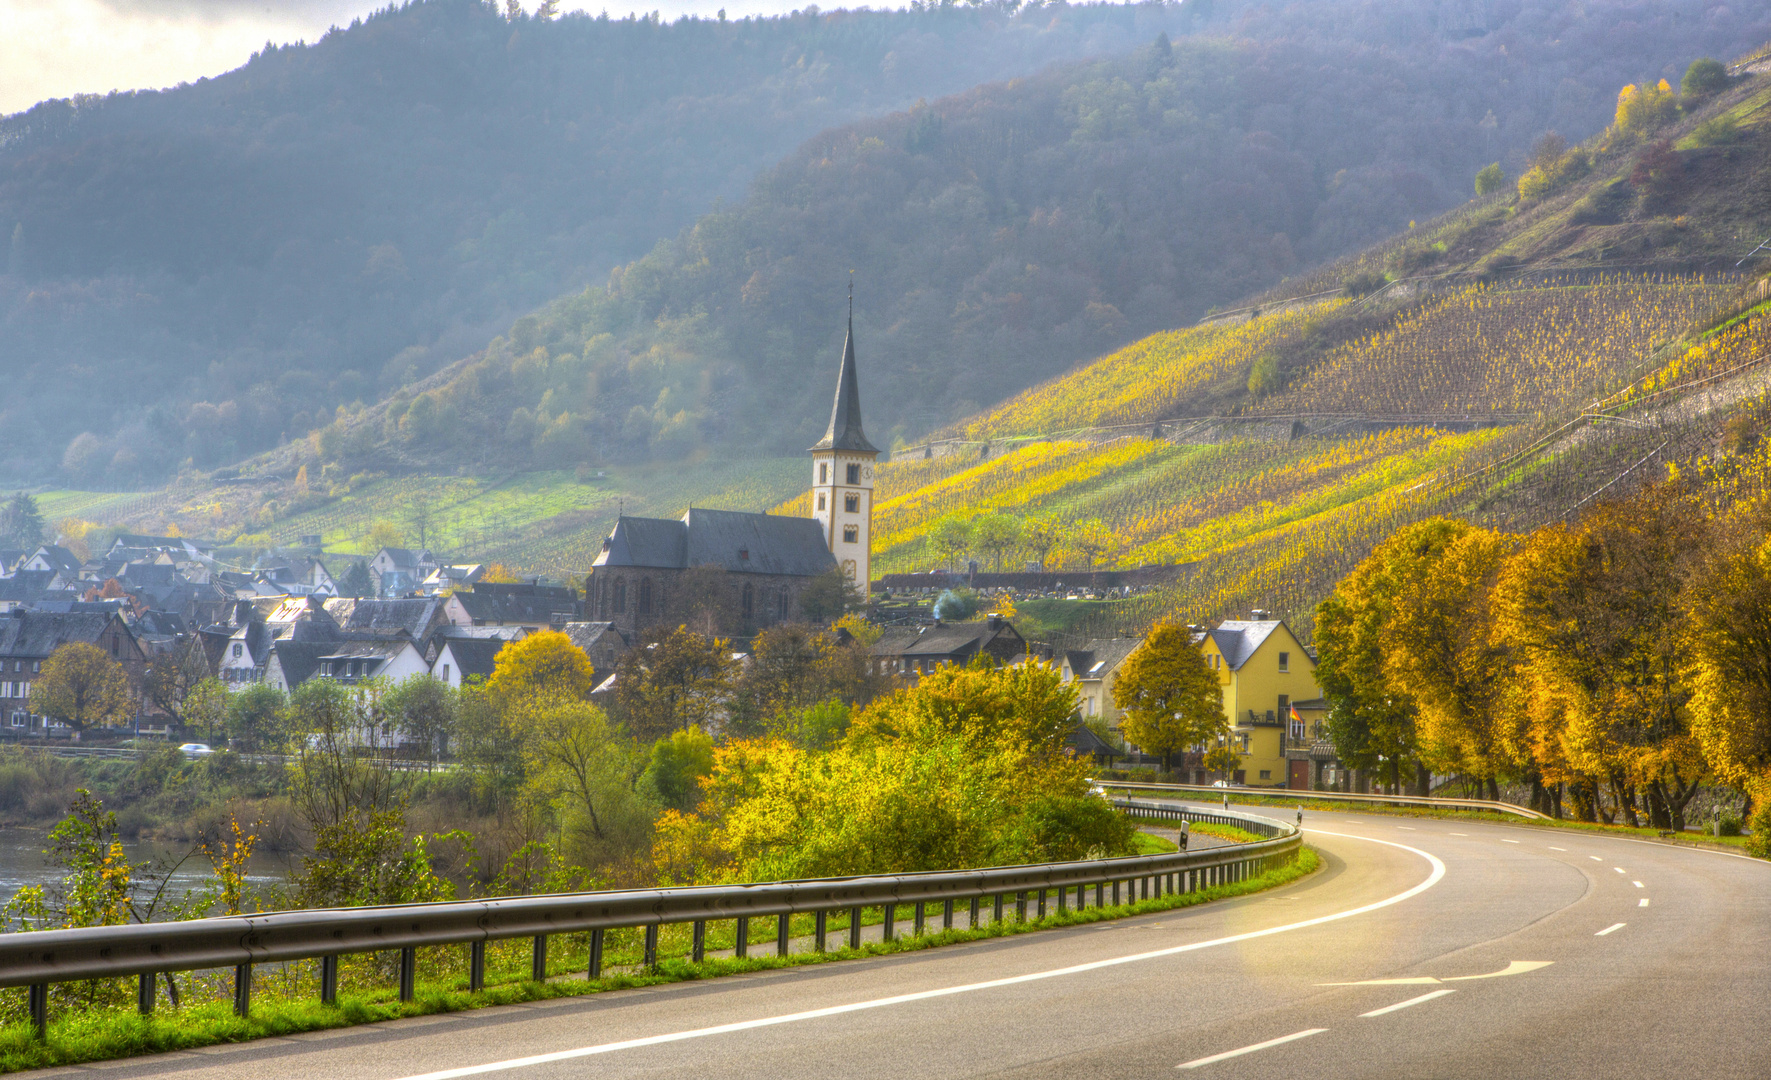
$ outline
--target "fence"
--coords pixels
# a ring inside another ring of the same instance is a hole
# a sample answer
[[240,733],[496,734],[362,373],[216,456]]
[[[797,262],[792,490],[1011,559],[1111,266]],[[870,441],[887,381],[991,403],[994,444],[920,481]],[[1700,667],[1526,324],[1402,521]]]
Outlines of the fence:
[[1549,816],[1535,810],[1509,803],[1474,799],[1305,791],[1283,788],[1226,788],[1213,786],[1127,782],[1112,780],[1094,780],[1101,787],[1123,790],[1208,794],[1215,798],[1231,794],[1237,797],[1288,798],[1334,802],[1360,802],[1456,809],[1471,809],[1496,811],[1536,820],[1551,820]]
[[826,950],[829,914],[848,912],[848,947],[860,948],[863,908],[883,908],[886,938],[894,938],[896,907],[913,904],[915,933],[922,933],[929,903],[940,903],[943,929],[954,928],[956,902],[969,903],[969,925],[979,927],[981,902],[991,901],[992,921],[1003,921],[1005,900],[1013,897],[1018,918],[1025,921],[1030,901],[1044,919],[1050,893],[1062,913],[1073,895],[1078,910],[1088,906],[1086,890],[1093,886],[1093,906],[1120,905],[1122,886],[1133,901],[1243,880],[1290,860],[1302,844],[1294,826],[1249,814],[1189,812],[1182,820],[1232,824],[1267,837],[1259,842],[1191,852],[942,872],[714,886],[527,896],[475,901],[295,911],[172,922],[0,934],[0,987],[28,987],[31,1018],[40,1038],[46,1033],[49,984],[99,978],[138,977],[138,1008],[146,1014],[154,1008],[156,975],[166,972],[234,968],[234,1009],[243,1016],[250,1010],[253,966],[320,958],[319,997],[329,1005],[337,1000],[338,956],[399,949],[398,995],[406,1002],[415,996],[417,947],[467,944],[470,991],[484,989],[487,942],[530,937],[533,943],[532,978],[544,980],[549,935],[590,932],[588,978],[602,976],[604,934],[611,929],[644,929],[644,969],[656,969],[660,926],[693,923],[693,961],[704,960],[707,921],[736,920],[738,956],[747,954],[750,919],[775,917],[777,954],[788,956],[792,915],[813,914],[815,950]]

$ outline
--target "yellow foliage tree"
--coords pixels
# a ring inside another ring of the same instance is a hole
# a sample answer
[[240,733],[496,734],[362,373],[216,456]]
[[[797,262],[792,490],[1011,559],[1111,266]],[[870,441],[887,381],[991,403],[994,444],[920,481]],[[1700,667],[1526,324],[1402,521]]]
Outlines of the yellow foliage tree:
[[136,705],[124,667],[96,645],[74,641],[60,646],[44,661],[41,675],[33,684],[32,704],[46,716],[66,724],[78,733],[97,726],[120,725],[128,721]]
[[1760,530],[1753,530],[1721,546],[1692,578],[1688,599],[1691,640],[1692,731],[1710,766],[1723,781],[1752,791],[1758,800],[1771,800],[1771,540],[1759,540]]
[[493,675],[488,683],[488,690],[501,700],[515,704],[536,701],[579,701],[587,699],[596,685],[595,673],[589,657],[564,634],[556,631],[539,631],[519,642],[507,644],[497,653]]
[[1638,86],[1634,84],[1624,85],[1618,96],[1614,123],[1618,130],[1631,135],[1641,135],[1651,131],[1674,118],[1678,110],[1678,98],[1667,80],[1661,79],[1655,84]]
[[1152,628],[1141,645],[1126,659],[1114,681],[1113,700],[1123,714],[1121,729],[1127,739],[1146,752],[1161,755],[1165,772],[1171,770],[1174,753],[1195,745],[1210,745],[1228,733],[1228,721],[1223,710],[1222,690],[1216,674],[1207,665],[1188,628],[1164,621]]

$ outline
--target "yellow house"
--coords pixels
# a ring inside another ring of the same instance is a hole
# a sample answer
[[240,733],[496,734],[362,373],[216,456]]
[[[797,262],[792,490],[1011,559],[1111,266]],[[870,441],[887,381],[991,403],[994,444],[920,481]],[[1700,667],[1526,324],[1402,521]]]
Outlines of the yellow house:
[[1314,676],[1315,661],[1282,620],[1229,620],[1197,637],[1208,666],[1218,673],[1225,712],[1230,721],[1232,746],[1242,755],[1242,767],[1233,774],[1232,780],[1252,786],[1285,787],[1288,782],[1286,748],[1306,742],[1303,722],[1292,719],[1291,704],[1321,698]]

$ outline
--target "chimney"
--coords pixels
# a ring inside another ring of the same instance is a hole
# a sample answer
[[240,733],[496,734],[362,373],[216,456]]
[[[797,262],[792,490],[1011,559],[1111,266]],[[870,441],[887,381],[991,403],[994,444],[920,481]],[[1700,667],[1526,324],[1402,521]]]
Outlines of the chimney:
[[987,622],[988,628],[992,631],[997,631],[1001,630],[1003,621],[999,613],[990,613]]

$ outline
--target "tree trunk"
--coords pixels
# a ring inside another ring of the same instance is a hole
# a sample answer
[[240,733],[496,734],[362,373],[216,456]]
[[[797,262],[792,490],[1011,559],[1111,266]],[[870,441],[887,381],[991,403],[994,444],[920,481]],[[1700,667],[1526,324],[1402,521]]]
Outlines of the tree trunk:
[[1541,813],[1547,813],[1549,808],[1548,794],[1542,783],[1539,775],[1535,771],[1529,776],[1530,790],[1529,802],[1530,808]]
[[1400,793],[1399,783],[1400,761],[1392,757],[1388,763],[1389,773],[1389,782],[1387,794],[1395,795]]
[[1670,830],[1672,826],[1671,816],[1662,782],[1658,778],[1643,787],[1648,801],[1650,823],[1652,827],[1662,830]]
[[1488,800],[1494,802],[1500,802],[1500,795],[1496,781],[1493,775],[1485,778]]
[[1431,792],[1431,774],[1426,765],[1416,762],[1416,772],[1417,794],[1422,797],[1430,796]]
[[1560,821],[1564,816],[1564,798],[1565,784],[1559,781],[1553,793],[1553,817]]

